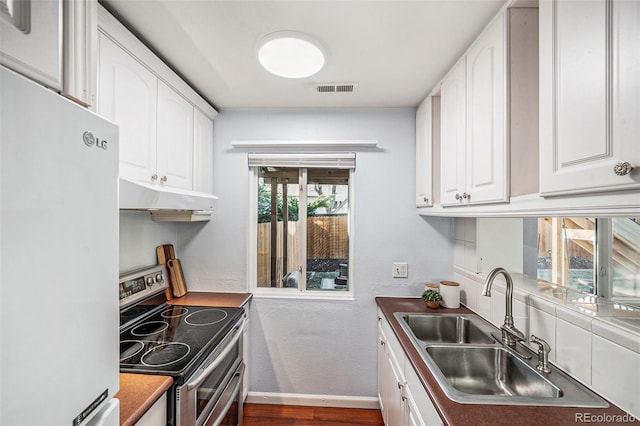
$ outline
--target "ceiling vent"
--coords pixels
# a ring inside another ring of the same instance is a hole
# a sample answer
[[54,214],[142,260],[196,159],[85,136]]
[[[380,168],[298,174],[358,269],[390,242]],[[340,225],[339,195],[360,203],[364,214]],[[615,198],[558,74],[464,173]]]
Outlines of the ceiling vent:
[[316,84],[314,85],[316,93],[352,93],[357,91],[358,83],[333,83],[331,84]]

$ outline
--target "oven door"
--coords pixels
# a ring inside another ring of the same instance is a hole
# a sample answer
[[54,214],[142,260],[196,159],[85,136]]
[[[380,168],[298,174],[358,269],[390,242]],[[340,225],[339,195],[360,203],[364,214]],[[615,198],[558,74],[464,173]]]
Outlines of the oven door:
[[242,397],[242,385],[245,367],[243,362],[238,367],[232,378],[228,383],[221,396],[211,412],[205,424],[207,426],[242,426],[242,412],[243,408]]
[[[242,343],[242,337],[245,323],[243,317],[233,328],[197,371],[176,389],[176,424],[182,426],[198,426],[227,424],[223,421],[233,405],[236,398],[240,393],[240,386],[244,369]],[[241,424],[242,399],[238,397],[236,406],[237,414],[233,416],[237,423],[232,424]]]

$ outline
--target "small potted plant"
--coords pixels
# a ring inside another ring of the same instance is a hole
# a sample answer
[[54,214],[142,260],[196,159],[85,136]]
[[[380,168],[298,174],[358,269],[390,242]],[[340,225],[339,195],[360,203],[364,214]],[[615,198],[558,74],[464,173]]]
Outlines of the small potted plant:
[[429,289],[423,292],[422,297],[425,303],[428,308],[437,309],[439,306],[442,299],[441,295],[438,291]]

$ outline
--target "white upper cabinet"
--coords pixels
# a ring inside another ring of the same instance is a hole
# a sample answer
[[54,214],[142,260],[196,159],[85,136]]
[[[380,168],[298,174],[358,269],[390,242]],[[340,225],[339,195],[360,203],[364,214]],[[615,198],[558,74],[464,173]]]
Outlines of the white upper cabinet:
[[59,92],[84,106],[94,105],[96,86],[97,0],[1,0],[0,15],[0,63],[38,82]]
[[194,190],[207,193],[213,193],[213,122],[201,112],[197,109],[194,109],[194,185]]
[[99,35],[99,84],[97,112],[111,121],[118,124],[120,133],[120,176],[136,180],[150,182],[152,177],[156,172],[156,153],[158,78],[136,59],[118,46],[104,34]]
[[[540,2],[540,194],[545,195],[557,195],[622,190],[640,187],[640,53],[640,1],[577,0],[555,0]],[[629,172],[627,166],[635,168]]]
[[465,89],[465,58],[462,58],[442,82],[441,89],[441,125],[440,164],[440,196],[442,206],[461,204],[464,191],[464,174],[466,165],[465,154],[466,124],[465,113],[466,96]]
[[433,172],[432,163],[432,138],[433,98],[429,95],[419,107],[416,112],[416,207],[430,206],[433,204],[432,177]]
[[[62,90],[62,0],[51,0],[49,1],[10,1],[11,8],[0,7],[0,62],[8,67],[58,91]],[[6,1],[1,1],[3,7]]]
[[506,48],[505,25],[505,13],[499,15],[476,41],[470,50],[443,80],[441,88],[441,160],[440,164],[441,204],[445,206],[468,204],[491,203],[508,201],[508,167],[506,127],[506,101],[505,52]]
[[194,107],[179,94],[160,80],[158,86],[158,124],[157,147],[157,174],[161,184],[187,189],[193,189],[193,146],[194,124]]
[[99,63],[97,112],[120,126],[120,177],[152,184],[211,193],[212,183],[211,179],[213,119],[218,113],[145,46],[129,32],[103,8],[99,8]]
[[466,57],[466,170],[465,183],[466,201],[470,203],[508,202],[508,166],[506,128],[507,119],[505,106],[506,102],[505,22],[504,15],[500,15],[487,29],[471,48]]

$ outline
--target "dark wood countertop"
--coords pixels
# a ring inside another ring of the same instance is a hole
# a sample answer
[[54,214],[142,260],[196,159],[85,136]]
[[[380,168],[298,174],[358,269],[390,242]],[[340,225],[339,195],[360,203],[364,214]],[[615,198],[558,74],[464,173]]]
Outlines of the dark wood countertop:
[[169,304],[176,305],[208,306],[215,307],[241,307],[247,303],[252,297],[252,293],[233,293],[211,292],[188,292],[187,294],[181,297],[172,299],[166,302]]
[[[120,400],[120,426],[134,425],[148,410],[173,384],[173,378],[166,376],[139,374],[121,373],[119,392],[114,396]],[[194,292],[190,292],[179,298],[174,298],[166,303],[176,305],[208,306],[215,307],[242,307],[252,298],[252,293]]]
[[[471,424],[478,425],[576,425],[576,413],[587,413],[591,416],[607,415],[612,416],[623,416],[628,413],[610,403],[610,407],[606,409],[590,408],[534,406],[459,404],[449,399],[443,392],[428,368],[392,313],[399,312],[459,313],[474,313],[463,306],[457,309],[428,309],[420,298],[376,297],[376,301],[401,344],[409,361],[417,373],[430,398],[445,424],[454,426]],[[596,424],[615,424],[610,421]]]

